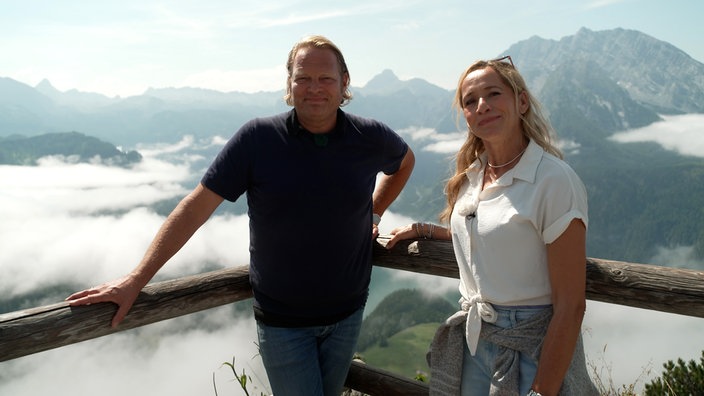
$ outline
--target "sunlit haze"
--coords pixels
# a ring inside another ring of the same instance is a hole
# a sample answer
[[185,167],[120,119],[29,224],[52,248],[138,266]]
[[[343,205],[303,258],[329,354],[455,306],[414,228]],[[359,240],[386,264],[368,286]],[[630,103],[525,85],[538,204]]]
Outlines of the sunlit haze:
[[0,45],[3,55],[0,65],[0,77],[8,77],[34,86],[46,78],[60,91],[72,90],[124,96],[141,94],[149,87],[159,88],[192,86],[223,91],[275,91],[283,88],[285,80],[284,66],[287,53],[294,41],[307,34],[324,34],[338,44],[346,56],[354,86],[361,86],[385,69],[390,69],[402,80],[418,77],[445,88],[453,88],[459,72],[475,59],[494,57],[515,43],[536,36],[556,40],[575,34],[582,26],[593,31],[620,28],[637,30],[678,47],[699,61],[704,61],[703,27],[704,3],[686,0],[669,1],[666,6],[659,0],[555,0],[520,2],[505,0],[486,2],[451,0],[440,3],[417,0],[358,1],[353,3],[314,1],[157,1],[31,1],[10,0],[0,3]]
[[[678,47],[697,60],[704,61],[704,2],[643,0],[550,0],[529,2],[452,0],[441,2],[405,0],[341,2],[305,1],[54,1],[0,1],[0,75],[34,86],[46,78],[60,91],[76,90],[123,97],[141,94],[150,87],[197,87],[229,92],[277,91],[285,87],[285,60],[292,43],[306,34],[324,34],[337,43],[345,54],[354,86],[361,86],[387,68],[403,80],[417,77],[452,90],[459,72],[475,59],[493,57],[516,43],[534,36],[556,40],[575,34],[582,26],[594,31],[618,28],[637,30]],[[137,264],[165,217],[153,209],[153,204],[178,200],[193,188],[210,158],[198,153],[224,146],[227,137],[216,136],[201,140],[187,136],[177,143],[134,146],[144,159],[132,168],[109,167],[98,163],[78,164],[61,157],[43,158],[36,167],[0,165],[0,296],[10,298],[59,286],[85,288],[123,275]],[[255,347],[255,326],[251,318],[234,318],[228,306],[9,361],[0,363],[0,394],[19,396],[46,394],[81,396],[161,395],[184,396],[213,394],[213,374],[221,395],[242,394],[222,364],[234,357],[258,385],[266,379]],[[704,334],[704,320],[589,301],[584,324],[587,358],[605,380],[620,384],[637,383],[637,388],[660,374],[665,360],[699,359],[702,347],[692,343]],[[161,280],[248,263],[248,220],[246,215],[215,214],[158,275]],[[683,155],[704,157],[704,114],[689,114],[668,117],[647,127],[615,134],[612,139],[618,142],[652,141]],[[423,151],[449,156],[461,146],[465,133],[442,133],[430,128],[409,128],[397,131]],[[399,282],[434,291],[457,290],[457,280],[391,271]],[[380,224],[382,233],[415,220],[390,210]],[[661,246],[652,261],[688,256],[688,246]],[[371,306],[386,295],[379,292],[370,296]],[[571,142],[561,142],[572,151],[580,149]],[[50,296],[47,305],[66,295]]]

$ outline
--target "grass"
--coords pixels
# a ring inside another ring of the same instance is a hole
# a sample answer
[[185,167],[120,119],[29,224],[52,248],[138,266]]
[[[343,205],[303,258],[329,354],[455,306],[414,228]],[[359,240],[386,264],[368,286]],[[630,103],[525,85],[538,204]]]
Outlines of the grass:
[[612,377],[612,364],[606,361],[605,354],[607,347],[606,344],[601,352],[600,360],[600,364],[588,359],[587,364],[591,377],[597,388],[601,396],[637,396],[636,387],[646,376],[650,374],[650,364],[644,368],[639,377],[635,379],[633,383],[629,384],[614,384]]
[[[359,353],[364,361],[369,365],[393,372],[409,378],[414,379],[418,372],[429,373],[430,370],[425,359],[428,349],[439,323],[427,323],[405,329],[391,337],[387,341],[386,346],[375,345]],[[636,387],[650,371],[647,367],[631,385],[615,384],[612,379],[611,372],[612,367],[601,355],[601,362],[587,361],[587,365],[594,383],[602,396],[637,396]]]
[[[376,345],[357,353],[366,364],[392,372],[411,379],[417,379],[419,373],[427,377],[430,370],[425,358],[428,349],[439,323],[424,323],[406,329],[387,339],[384,346]],[[594,383],[602,396],[637,396],[636,386],[651,370],[646,367],[643,372],[631,385],[618,385],[613,382],[611,376],[611,365],[605,361],[602,350],[601,362],[587,361],[587,365]],[[243,369],[241,375],[236,372],[234,358],[232,363],[226,362],[222,366],[228,366],[245,394],[249,395],[247,388],[252,385],[251,379]],[[217,388],[214,393],[217,395]]]
[[376,345],[360,352],[360,354],[365,362],[371,366],[382,368],[412,379],[415,378],[418,371],[428,373],[429,369],[425,357],[434,334],[440,323],[426,323],[408,328],[394,335],[387,340],[387,346],[383,346]]

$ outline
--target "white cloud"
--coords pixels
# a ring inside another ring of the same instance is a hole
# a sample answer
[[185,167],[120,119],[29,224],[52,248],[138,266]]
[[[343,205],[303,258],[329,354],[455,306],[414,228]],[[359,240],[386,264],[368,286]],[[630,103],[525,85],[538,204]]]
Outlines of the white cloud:
[[[68,164],[48,161],[37,167],[0,167],[3,188],[0,192],[0,240],[2,244],[0,294],[9,296],[66,282],[88,286],[121,276],[135,266],[164,218],[146,208],[156,200],[183,195],[191,188],[182,185],[195,175],[189,166],[185,149],[202,143],[187,140],[177,145],[144,147],[145,162],[132,170],[108,169],[100,165]],[[231,373],[219,365],[235,356],[247,371],[263,376],[253,344],[256,339],[254,323],[234,321],[226,308],[209,310],[201,316],[189,316],[132,331],[0,363],[0,394],[25,395],[56,393],[77,396],[93,394],[97,388],[106,396],[130,393],[183,395],[212,394],[212,372],[216,372],[219,394],[236,394],[241,391],[230,381]],[[661,373],[661,363],[681,357],[686,360],[698,358],[704,348],[700,334],[704,333],[704,323],[701,319],[599,303],[590,301],[584,324],[586,352],[589,359],[604,370],[618,384],[632,384],[648,367],[652,371],[639,383]],[[227,266],[246,264],[248,260],[248,229],[246,216],[223,215],[211,218],[159,274],[164,279],[202,272],[205,263]],[[440,292],[457,290],[457,280],[393,270],[392,283],[369,298],[372,304],[396,288],[409,287]],[[410,217],[387,211],[380,225],[382,234],[413,221]],[[673,250],[685,258],[691,248],[680,247]],[[439,139],[435,134],[424,131],[425,139]],[[163,161],[162,157],[177,158],[180,162]],[[118,215],[110,211],[123,209]]]
[[[92,164],[73,164],[51,159],[44,160],[36,167],[0,166],[0,180],[4,181],[0,195],[0,240],[3,244],[0,259],[0,293],[7,298],[23,293],[69,284],[86,287],[122,276],[137,264],[164,219],[147,207],[158,200],[183,196],[190,188],[182,186],[194,176],[188,160],[191,149],[221,143],[220,139],[202,143],[187,139],[174,145],[157,145],[142,147],[144,161],[131,169],[113,168]],[[255,377],[254,384],[266,385],[266,376],[257,355],[255,325],[251,316],[235,319],[230,307],[224,307],[17,359],[0,364],[0,394],[26,395],[47,394],[93,395],[98,388],[103,395],[146,394],[192,395],[213,393],[213,372],[220,394],[237,394],[241,391],[233,380],[231,371],[221,368],[222,363],[236,358],[236,367]],[[205,265],[225,267],[248,264],[248,221],[246,216],[218,215],[209,220],[159,274],[158,278],[172,278],[202,272]],[[173,163],[160,159],[164,157],[179,160]]]
[[241,70],[225,70],[211,69],[189,75],[182,82],[182,87],[198,87],[227,92],[238,91],[236,92],[254,93],[264,91],[279,91],[285,89],[287,74],[284,64],[273,67],[257,69]]
[[583,8],[587,10],[602,8],[609,7],[617,4],[624,3],[631,0],[591,0],[584,3]]
[[218,394],[225,395],[243,394],[230,369],[221,367],[223,362],[232,362],[233,356],[239,375],[244,369],[261,391],[266,392],[267,380],[256,346],[256,328],[252,318],[234,318],[229,307],[223,307],[171,320],[25,357],[0,364],[0,393],[18,396],[47,394],[81,396],[94,395],[98,389],[103,396],[121,396],[126,394],[188,396],[213,394],[213,374],[218,388]]
[[571,140],[567,140],[559,139],[556,143],[558,148],[565,153],[575,155],[579,153],[579,150],[581,146],[580,144],[576,142]]
[[434,128],[420,127],[408,127],[410,128],[405,128],[398,131],[398,133],[403,135],[407,135],[413,140],[421,140],[437,138],[437,132]]
[[[25,212],[12,217],[6,215],[0,227],[0,238],[7,243],[0,258],[0,268],[6,276],[0,277],[0,290],[6,297],[59,284],[71,284],[88,287],[122,276],[137,265],[148,245],[165,219],[142,206],[121,215],[72,215],[68,213],[29,215]],[[246,265],[248,261],[248,221],[246,215],[238,216],[215,216],[204,225],[179,253],[174,256],[160,272],[160,278],[171,278],[204,271],[206,265],[223,267],[237,265]]]
[[[609,138],[615,141],[625,143],[650,141],[658,143],[667,149],[675,151],[683,155],[688,155],[704,157],[704,114],[688,114],[673,116],[661,116],[664,120],[645,127],[617,133]],[[410,127],[399,131],[403,136],[407,136],[413,141],[423,144],[422,150],[442,154],[455,154],[464,142],[466,138],[466,132],[440,133],[431,128]],[[563,151],[573,154],[579,153],[580,146],[573,141],[561,140],[557,143]]]
[[457,139],[459,140],[442,141],[426,145],[423,150],[432,152],[440,154],[456,154],[459,150],[464,142],[464,139]]
[[379,230],[381,234],[388,234],[394,229],[406,225],[415,221],[411,218],[402,214],[398,214],[388,211],[384,213],[384,214],[379,225]]
[[675,246],[671,248],[667,248],[659,245],[656,249],[656,254],[648,262],[656,265],[671,266],[679,268],[693,269],[696,270],[704,270],[704,261],[695,258],[694,247],[692,246]]
[[138,262],[146,246],[144,242],[148,235],[155,233],[160,220],[157,216],[142,209],[136,209],[123,216],[101,216],[95,217],[83,215],[73,216],[67,213],[56,214],[44,213],[30,216],[26,212],[18,213],[0,226],[0,237],[5,241],[12,241],[3,250],[3,254],[0,260],[0,270],[12,276],[3,276],[0,280],[0,292],[9,297],[18,294],[49,287],[58,284],[83,284],[87,287],[123,275]]
[[[0,166],[0,179],[4,182],[0,194],[0,238],[3,242],[0,269],[6,276],[0,277],[0,292],[9,296],[63,283],[91,286],[123,275],[137,264],[165,218],[146,208],[157,202],[184,197],[193,186],[186,186],[194,177],[185,149],[197,147],[199,143],[187,139],[174,145],[158,145],[143,147],[144,161],[130,169],[90,164],[72,164],[50,159],[42,160],[39,167]],[[242,265],[248,262],[248,225],[246,216],[214,216],[166,266],[160,276],[166,277],[201,272],[205,265]],[[176,158],[181,162],[162,161],[161,156]]]
[[588,306],[583,325],[585,350],[588,362],[598,367],[599,375],[604,382],[611,380],[618,386],[636,383],[636,392],[641,393],[645,384],[663,373],[662,364],[670,360],[676,361],[679,357],[686,361],[693,360],[698,361],[704,348],[704,341],[701,336],[704,331],[704,319],[592,301],[588,301]]
[[0,198],[7,201],[5,205],[0,206],[0,213],[4,214],[6,219],[17,217],[21,208],[36,217],[38,213],[53,215],[81,213],[86,214],[104,211],[124,210],[139,205],[147,205],[162,200],[185,195],[186,190],[180,184],[191,176],[189,164],[173,164],[159,159],[154,155],[145,156],[143,161],[132,168],[109,167],[98,164],[75,164],[64,162],[55,156],[40,159],[39,166],[29,167],[0,165],[0,178],[4,183]]
[[668,116],[661,116],[664,120],[652,124],[645,127],[622,132],[613,135],[611,139],[622,143],[651,141],[660,144],[666,149],[675,151],[683,155],[688,155],[704,157],[704,114],[684,114],[686,115]]
[[214,216],[206,222],[189,241],[185,247],[174,257],[164,269],[162,275],[170,278],[180,276],[186,273],[198,273],[204,270],[203,265],[207,263],[225,267],[245,265],[249,264],[249,218],[245,215],[234,216],[230,214],[220,216]]
[[417,127],[409,127],[398,131],[398,133],[404,136],[408,136],[413,141],[423,144],[422,150],[442,154],[454,154],[460,149],[466,138],[466,132],[462,132],[440,133],[433,128]]

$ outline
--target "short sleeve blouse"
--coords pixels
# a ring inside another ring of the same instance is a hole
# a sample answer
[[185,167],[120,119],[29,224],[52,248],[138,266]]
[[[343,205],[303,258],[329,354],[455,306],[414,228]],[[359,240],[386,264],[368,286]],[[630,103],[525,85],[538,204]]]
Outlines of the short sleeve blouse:
[[546,245],[555,241],[566,229],[573,219],[580,219],[587,226],[587,196],[585,187],[579,177],[567,163],[543,150],[539,145],[531,141],[519,163],[491,185],[482,190],[482,183],[486,158],[481,162],[477,160],[467,171],[467,180],[462,187],[451,218],[453,244],[460,271],[460,291],[464,299],[481,301],[501,305],[537,305],[550,304],[551,289],[548,274]]

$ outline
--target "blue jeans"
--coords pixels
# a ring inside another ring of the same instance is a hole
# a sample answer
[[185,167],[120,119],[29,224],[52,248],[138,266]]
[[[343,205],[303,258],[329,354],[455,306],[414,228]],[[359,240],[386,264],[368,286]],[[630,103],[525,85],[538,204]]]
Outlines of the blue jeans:
[[273,394],[277,396],[340,396],[355,350],[363,318],[363,307],[350,316],[332,325],[296,328],[272,327],[259,322],[257,326],[260,354],[262,358]]
[[[461,386],[461,396],[487,396],[489,392],[493,372],[492,368],[499,349],[497,345],[480,338],[475,355],[471,356],[465,341],[462,379]],[[502,328],[509,328],[514,326],[522,320],[528,319],[538,311],[544,309],[546,306],[532,307],[505,307],[494,305],[498,317],[495,325]],[[518,395],[526,395],[529,391],[537,371],[537,366],[529,356],[521,353],[520,355],[519,384],[520,390]]]

